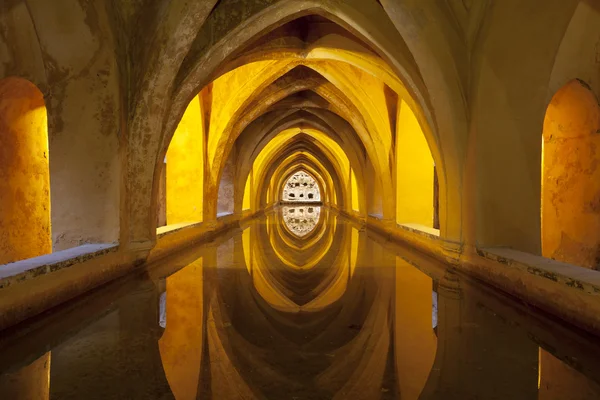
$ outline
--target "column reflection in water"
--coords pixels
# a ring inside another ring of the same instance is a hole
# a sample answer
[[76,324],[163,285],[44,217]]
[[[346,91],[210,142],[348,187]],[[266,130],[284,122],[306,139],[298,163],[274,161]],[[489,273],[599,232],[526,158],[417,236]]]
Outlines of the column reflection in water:
[[313,227],[306,235],[297,235],[286,223],[286,209],[280,209],[216,239],[214,243],[184,253],[150,269],[116,293],[108,292],[68,308],[69,314],[48,327],[34,330],[30,337],[0,341],[0,398],[29,399],[231,399],[420,399],[424,400],[503,399],[598,399],[598,344],[571,333],[495,292],[465,278],[445,266],[391,244],[323,207]]

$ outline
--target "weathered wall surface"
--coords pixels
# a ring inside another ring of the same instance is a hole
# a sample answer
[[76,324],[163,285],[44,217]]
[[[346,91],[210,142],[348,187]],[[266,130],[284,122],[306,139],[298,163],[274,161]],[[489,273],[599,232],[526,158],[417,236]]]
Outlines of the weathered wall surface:
[[54,250],[59,250],[90,242],[111,242],[117,240],[119,227],[119,204],[120,168],[118,134],[119,130],[119,93],[117,63],[111,29],[105,7],[99,2],[82,3],[77,1],[65,0],[57,2],[34,1],[26,3],[18,1],[5,4],[1,11],[2,31],[0,47],[8,50],[0,66],[0,78],[6,75],[24,76],[39,86],[44,94],[48,111],[48,132],[49,136],[53,239]]
[[[232,153],[228,159],[224,167],[219,184],[217,203],[217,213],[232,213],[234,212],[235,172],[235,155]],[[239,188],[239,190],[243,190],[245,188]],[[209,199],[209,201],[214,201],[214,199]]]
[[596,270],[600,267],[600,169],[598,165],[600,161],[600,104],[585,82],[573,80],[558,91],[548,107],[544,123],[543,140],[542,203],[542,254],[547,257]]
[[166,181],[167,173],[167,167],[166,163],[163,163],[163,167],[160,173],[160,179],[158,192],[157,203],[157,228],[167,225],[167,185]]

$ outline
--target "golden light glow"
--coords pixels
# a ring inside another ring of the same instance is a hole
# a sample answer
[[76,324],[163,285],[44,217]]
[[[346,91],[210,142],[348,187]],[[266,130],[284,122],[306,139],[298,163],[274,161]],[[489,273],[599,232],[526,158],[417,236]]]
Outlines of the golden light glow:
[[429,148],[422,130],[413,112],[405,102],[401,101],[398,118],[396,157],[397,169],[396,192],[397,196],[396,207],[396,223],[412,223],[429,227],[433,227],[433,216],[434,164]]
[[2,236],[0,243],[0,265],[7,263],[47,254],[52,252],[52,242],[50,224],[50,185],[47,116],[43,95],[35,85],[25,79],[17,78],[7,78],[0,81],[0,232]]
[[354,170],[352,170],[351,173],[351,187],[352,205],[352,209],[357,212],[359,211],[359,200],[358,195],[359,197],[358,187]]
[[596,204],[600,194],[600,169],[596,168],[599,159],[593,149],[600,147],[600,106],[594,93],[578,80],[573,80],[562,87],[553,97],[547,109],[544,122],[542,156],[542,255],[562,261],[589,268],[598,268],[597,250],[600,239],[600,212],[589,205]]
[[189,104],[183,116],[171,141],[167,154],[167,197],[166,201],[167,217],[167,224],[175,224],[189,222],[199,222],[203,220],[204,162],[204,146],[203,123],[201,104],[199,96],[196,96]]
[[437,349],[437,338],[433,330],[432,323],[433,304],[432,299],[432,279],[428,276],[399,257],[396,258],[396,295],[395,320],[398,325],[403,321],[411,321],[410,327],[399,325],[395,327],[396,363],[398,380],[403,398],[417,400],[429,377],[433,366]]
[[351,239],[351,247],[350,262],[350,266],[351,276],[353,276],[356,268],[357,261],[358,255],[359,237],[359,233],[357,229],[356,228],[352,228]]
[[199,369],[202,363],[204,311],[203,302],[203,259],[201,258],[167,278],[166,287],[166,311],[167,319],[166,328],[158,343],[163,367],[171,390],[177,399],[195,399],[198,387]]
[[251,208],[251,198],[253,190],[253,170],[251,170],[250,173],[247,178],[244,190],[243,205],[243,210],[250,210]]

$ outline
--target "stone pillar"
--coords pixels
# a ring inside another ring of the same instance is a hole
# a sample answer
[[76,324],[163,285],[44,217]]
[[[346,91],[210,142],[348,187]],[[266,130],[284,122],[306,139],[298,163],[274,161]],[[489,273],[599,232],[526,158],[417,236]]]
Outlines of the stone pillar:
[[167,194],[166,181],[166,173],[167,165],[165,161],[162,167],[162,172],[161,170],[159,185],[157,203],[158,201],[157,210],[157,227],[161,227],[167,225],[167,209],[166,198]]

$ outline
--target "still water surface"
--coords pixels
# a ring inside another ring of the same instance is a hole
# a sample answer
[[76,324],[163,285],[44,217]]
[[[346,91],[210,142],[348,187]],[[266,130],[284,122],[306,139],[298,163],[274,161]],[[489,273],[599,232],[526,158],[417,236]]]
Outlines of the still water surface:
[[207,245],[188,250],[137,275],[113,283],[2,336],[0,340],[0,399],[205,399],[210,400],[257,399],[600,399],[598,341],[575,331],[530,308],[417,253],[389,244],[328,210],[310,206],[286,206]]

